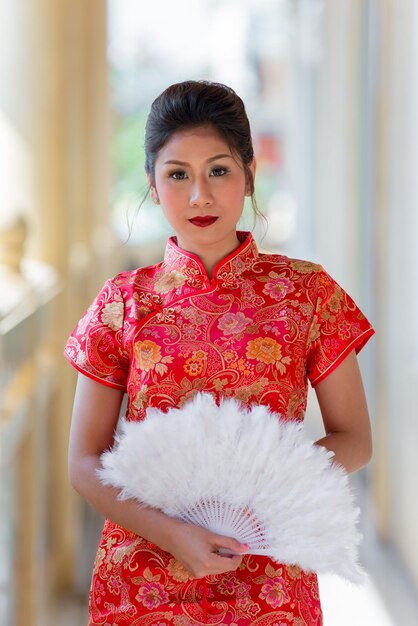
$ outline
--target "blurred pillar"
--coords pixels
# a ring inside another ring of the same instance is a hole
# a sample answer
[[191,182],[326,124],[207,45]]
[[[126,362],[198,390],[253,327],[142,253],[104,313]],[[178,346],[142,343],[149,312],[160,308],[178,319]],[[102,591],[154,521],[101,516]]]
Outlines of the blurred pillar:
[[44,367],[54,384],[47,408],[50,464],[52,468],[50,510],[50,580],[59,588],[72,586],[75,576],[75,565],[80,528],[80,502],[69,486],[67,476],[67,445],[75,376],[62,357],[63,346],[70,331],[87,306],[106,273],[107,263],[103,263],[107,250],[102,252],[96,243],[103,240],[108,209],[109,161],[108,141],[109,135],[106,40],[106,0],[71,0],[32,0],[30,4],[31,15],[33,96],[30,102],[32,126],[35,234],[32,253],[58,269],[66,286],[59,298],[50,334],[49,351],[45,352]]
[[[373,186],[374,161],[370,157],[374,150],[373,128],[364,128],[365,118],[369,121],[374,114],[369,109],[373,100],[366,91],[371,70],[372,53],[369,49],[366,4],[363,0],[325,0],[320,23],[322,47],[315,64],[311,92],[313,118],[310,123],[312,153],[310,157],[312,209],[310,236],[312,243],[312,259],[322,264],[354,298],[371,322],[375,323],[375,302],[373,288],[375,284],[375,226],[372,194],[368,185]],[[372,340],[359,357],[372,420],[375,414],[375,340]],[[357,478],[367,483],[371,472],[371,467],[366,467]]]
[[418,465],[416,446],[418,427],[416,404],[416,391],[418,384],[418,332],[417,328],[418,310],[418,248],[417,244],[418,222],[418,185],[416,171],[418,158],[418,5],[414,0],[384,0],[374,3],[379,20],[380,36],[377,111],[378,121],[376,143],[377,165],[377,197],[378,261],[377,302],[379,341],[379,414],[376,458],[375,490],[380,534],[394,548],[418,589],[418,502],[416,484]]
[[322,62],[318,65],[317,96],[315,103],[317,135],[315,139],[316,152],[313,159],[316,169],[315,219],[313,223],[314,252],[327,269],[334,275],[355,298],[359,299],[361,280],[361,262],[358,233],[361,227],[360,216],[359,162],[360,140],[359,128],[362,7],[362,0],[353,0],[347,3],[343,0],[326,0],[323,16],[323,47]]
[[[390,485],[389,434],[390,409],[389,404],[388,373],[390,358],[389,344],[385,338],[389,321],[389,310],[384,298],[387,291],[387,281],[388,261],[378,269],[376,298],[380,305],[385,304],[382,308],[378,307],[377,322],[379,331],[383,336],[378,344],[377,374],[379,382],[377,401],[378,416],[375,431],[374,475],[373,486],[376,509],[376,521],[378,534],[381,540],[388,541],[390,533],[389,526],[391,491]],[[388,247],[388,197],[387,178],[390,168],[389,118],[391,113],[388,107],[391,85],[388,72],[379,70],[377,83],[376,124],[376,206],[377,255],[378,265],[384,260]],[[392,18],[391,0],[384,0],[375,16],[378,21],[380,37],[379,56],[379,68],[390,66],[393,53],[390,25]]]

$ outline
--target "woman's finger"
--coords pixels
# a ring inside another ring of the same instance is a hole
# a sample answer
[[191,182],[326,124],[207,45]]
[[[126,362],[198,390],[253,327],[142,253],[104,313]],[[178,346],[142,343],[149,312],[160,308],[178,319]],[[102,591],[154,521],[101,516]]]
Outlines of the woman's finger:
[[220,535],[213,535],[212,540],[213,544],[216,546],[218,553],[222,554],[222,553],[226,554],[230,553],[237,554],[242,554],[246,552],[249,548],[248,544],[242,544],[237,540],[233,538]]

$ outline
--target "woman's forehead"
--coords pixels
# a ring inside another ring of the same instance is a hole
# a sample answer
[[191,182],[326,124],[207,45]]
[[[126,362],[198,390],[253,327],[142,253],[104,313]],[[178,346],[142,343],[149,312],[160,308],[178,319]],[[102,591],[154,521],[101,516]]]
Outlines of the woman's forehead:
[[201,158],[206,160],[212,157],[221,155],[231,157],[233,156],[230,148],[228,144],[219,132],[212,126],[202,126],[182,129],[175,132],[162,147],[159,151],[157,159],[160,163],[174,159],[186,162],[189,158]]

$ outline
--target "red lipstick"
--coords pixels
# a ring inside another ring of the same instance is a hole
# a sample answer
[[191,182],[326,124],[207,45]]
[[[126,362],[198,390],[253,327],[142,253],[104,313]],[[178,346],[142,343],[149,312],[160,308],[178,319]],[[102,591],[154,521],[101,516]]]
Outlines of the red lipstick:
[[210,226],[212,224],[217,221],[218,217],[216,216],[196,216],[196,217],[189,220],[193,225],[203,228],[204,227]]

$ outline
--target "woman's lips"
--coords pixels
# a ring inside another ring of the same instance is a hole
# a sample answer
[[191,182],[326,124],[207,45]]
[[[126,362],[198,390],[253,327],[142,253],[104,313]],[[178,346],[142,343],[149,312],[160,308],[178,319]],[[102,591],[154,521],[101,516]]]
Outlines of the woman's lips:
[[196,226],[201,227],[205,227],[209,226],[215,222],[217,221],[218,217],[214,216],[197,216],[197,217],[190,219],[189,222],[190,222]]

